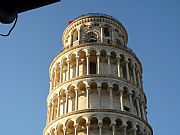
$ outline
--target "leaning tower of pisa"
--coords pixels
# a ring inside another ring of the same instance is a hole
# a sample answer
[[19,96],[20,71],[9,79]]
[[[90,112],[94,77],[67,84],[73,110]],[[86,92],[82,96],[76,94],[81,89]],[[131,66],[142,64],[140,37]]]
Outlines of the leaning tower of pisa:
[[108,15],[96,13],[89,13],[81,16],[71,21],[65,30],[62,37],[63,45],[63,50],[55,57],[50,66],[49,72],[50,78],[50,87],[49,94],[47,98],[47,120],[43,135],[153,135],[152,127],[148,124],[146,107],[147,101],[142,84],[142,65],[134,52],[127,47],[128,35],[122,24],[116,19]]

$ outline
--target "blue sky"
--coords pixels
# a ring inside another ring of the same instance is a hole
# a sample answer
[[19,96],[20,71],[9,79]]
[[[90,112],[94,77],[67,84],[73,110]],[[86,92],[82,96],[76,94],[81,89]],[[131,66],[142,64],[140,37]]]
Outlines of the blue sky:
[[[9,37],[0,37],[0,128],[1,134],[12,135],[41,135],[44,127],[45,127],[46,117],[46,99],[49,89],[49,76],[48,72],[50,63],[62,48],[61,36],[69,21],[83,14],[94,12],[104,13],[112,16],[118,19],[124,26],[126,28],[129,35],[129,40],[128,45],[137,55],[141,61],[143,66],[143,75],[144,87],[148,101],[148,116],[149,122],[153,129],[155,135],[178,135],[180,126],[179,124],[180,118],[180,70],[180,36],[180,1],[176,0],[140,0],[136,1],[128,0],[115,0],[111,1],[89,0],[62,0],[61,2],[37,9],[19,14],[17,25]],[[0,33],[6,33],[10,27],[9,25],[4,25],[0,24]]]

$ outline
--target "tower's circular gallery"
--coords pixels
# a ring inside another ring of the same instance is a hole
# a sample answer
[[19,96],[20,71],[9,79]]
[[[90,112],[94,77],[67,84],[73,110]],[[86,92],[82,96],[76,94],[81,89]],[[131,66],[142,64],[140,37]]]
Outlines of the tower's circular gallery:
[[146,106],[147,102],[142,83],[142,66],[139,60],[133,51],[127,47],[128,35],[122,24],[116,19],[108,15],[96,13],[91,13],[79,17],[73,20],[64,31],[62,38],[64,48],[54,59],[51,64],[49,69],[50,81],[50,90],[47,99],[47,120],[43,135],[151,135],[153,134],[151,126],[148,124],[147,117]]

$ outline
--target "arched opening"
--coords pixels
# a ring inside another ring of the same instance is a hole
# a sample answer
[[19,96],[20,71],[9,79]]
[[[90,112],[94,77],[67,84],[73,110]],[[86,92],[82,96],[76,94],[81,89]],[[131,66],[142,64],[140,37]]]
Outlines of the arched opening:
[[86,104],[87,100],[86,93],[86,86],[82,81],[79,85],[78,98],[78,110],[86,109]]
[[57,117],[58,105],[58,99],[57,95],[56,95],[53,100],[54,101],[53,114],[53,120]]
[[64,58],[62,62],[62,80],[63,82],[67,80],[68,78],[67,73],[68,75],[67,71],[68,73],[68,69],[67,58]]
[[66,127],[67,127],[66,130],[68,134],[73,134],[74,132],[74,123],[71,119],[69,122],[68,120]]
[[92,31],[89,32],[85,34],[87,35],[84,37],[86,37],[86,41],[89,42],[94,43],[92,42],[97,42],[97,35]]
[[[90,130],[92,131],[92,135],[95,131],[95,134],[97,132],[98,133],[97,129],[98,127],[98,119],[96,117],[92,117],[90,120]],[[93,130],[94,130],[94,131],[93,132]]]
[[70,86],[68,92],[69,96],[68,105],[68,112],[76,111],[75,110],[75,86]]
[[69,60],[70,64],[70,79],[76,77],[76,56],[77,55],[73,54],[71,55],[70,56],[70,62]]
[[103,128],[107,129],[108,128],[109,130],[111,122],[111,121],[109,117],[104,117],[103,120]]
[[121,133],[122,129],[122,121],[119,117],[117,120],[116,118],[116,123],[115,130],[116,128],[115,135],[120,135],[122,132]]
[[91,82],[90,84],[90,88],[91,90],[89,94],[90,94],[90,98],[89,102],[90,100],[89,106],[90,104],[90,108],[97,108],[98,107],[98,103],[93,101],[98,101],[98,96],[97,87],[97,83],[95,82]]
[[100,55],[100,70],[101,74],[107,74],[108,72],[107,58],[107,54],[105,50],[101,50]]
[[60,63],[57,63],[56,68],[56,85],[60,83]]
[[72,42],[74,42],[78,40],[78,31],[76,30],[74,30],[72,34]]
[[108,88],[108,83],[107,82],[103,82],[101,85],[101,101],[100,99],[101,103],[101,107],[104,108],[110,108],[110,94]]
[[123,99],[124,107],[124,111],[130,112],[130,107],[128,95],[128,91],[127,87],[123,87]]
[[51,135],[55,135],[55,129],[53,128],[51,132]]
[[119,85],[115,83],[114,85],[113,83],[112,95],[113,93],[113,108],[117,110],[120,110],[120,104],[119,99],[120,101],[119,96]]
[[61,97],[60,110],[63,110],[61,111],[60,111],[60,115],[61,115],[65,114],[65,110],[66,98],[66,94],[64,88],[61,92]]
[[105,37],[109,37],[110,35],[110,31],[109,27],[105,26],[107,27],[104,27],[104,35]]
[[96,74],[97,66],[97,60],[96,51],[95,50],[91,50],[90,55],[90,64],[89,62],[90,70],[90,74]]
[[124,79],[127,79],[126,69],[125,56],[121,54],[120,56],[121,60],[120,58],[120,63],[121,69],[120,67],[121,71],[121,73],[123,74],[121,74]]
[[79,57],[79,76],[87,75],[86,74],[87,63],[86,60],[86,52],[82,51],[81,50]]
[[126,129],[129,134],[131,135],[132,134],[132,130],[131,130],[133,126],[133,125],[131,121],[127,121],[127,125]]
[[117,76],[117,61],[116,54],[113,50],[111,53],[110,59],[111,63],[111,73],[113,76]]
[[79,122],[78,123],[78,135],[85,135],[87,131],[86,128],[86,120],[84,118],[80,118]]
[[63,135],[64,134],[63,129],[63,125],[62,124],[58,126],[58,135]]
[[130,58],[128,58],[128,66],[130,79],[131,82],[134,82],[133,73],[133,71],[132,62]]

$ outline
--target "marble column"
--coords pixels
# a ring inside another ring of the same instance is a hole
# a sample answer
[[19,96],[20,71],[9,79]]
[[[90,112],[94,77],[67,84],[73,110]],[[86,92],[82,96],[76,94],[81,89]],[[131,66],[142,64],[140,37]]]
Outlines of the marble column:
[[134,107],[132,99],[132,92],[130,92],[128,93],[130,105],[130,112],[133,113],[134,113]]
[[142,116],[143,119],[146,120],[145,116],[144,107],[143,101],[140,101],[141,108]]
[[63,130],[64,135],[66,135],[66,127],[64,127]]
[[49,123],[50,122],[51,110],[50,108],[52,107],[49,105],[47,107],[48,111],[47,109],[47,123]]
[[58,104],[57,113],[57,117],[61,116],[60,115],[60,95],[58,93]]
[[54,68],[54,87],[56,87],[56,80],[57,82],[56,77],[56,68]]
[[127,125],[123,125],[123,135],[127,135],[127,130],[126,129]]
[[56,128],[54,132],[55,132],[55,135],[58,135],[58,130]]
[[120,58],[117,58],[117,65],[118,77],[121,77],[120,64]]
[[135,126],[133,129],[133,135],[138,135],[136,134],[137,132],[137,128]]
[[103,28],[104,27],[100,26],[101,36],[101,43],[103,43],[103,39],[104,35],[103,37],[104,33]]
[[136,97],[136,103],[138,116],[141,117],[140,107],[139,102],[139,97]]
[[78,135],[78,125],[76,125],[74,126],[75,134],[76,135]]
[[60,78],[59,83],[63,82],[62,81],[62,65],[60,63],[59,68],[60,66],[60,73],[59,74]]
[[100,53],[97,53],[97,74],[100,74]]
[[86,106],[88,110],[89,108],[89,95],[90,87],[86,87],[86,96],[87,100],[86,103],[87,103]]
[[112,91],[112,87],[109,87],[110,100],[110,109],[113,109],[113,98]]
[[98,123],[99,127],[99,135],[102,135],[102,123]]
[[81,34],[80,36],[81,32],[79,28],[78,30],[78,41],[82,40],[81,39]]
[[108,74],[111,74],[111,66],[110,59],[110,55],[107,55],[108,59]]
[[80,76],[79,75],[79,56],[77,56],[76,59],[76,77]]
[[139,71],[137,71],[137,77],[139,86],[141,89],[141,84],[140,75]]
[[65,113],[68,113],[68,91],[64,92],[66,93],[66,106],[65,104],[66,108]]
[[89,75],[89,55],[90,57],[89,53],[87,56],[86,54],[86,58],[87,64],[86,63],[87,66],[87,75]]
[[133,64],[133,74],[134,84],[137,84],[136,76],[135,69],[135,64]]
[[127,80],[130,80],[129,72],[128,61],[128,60],[125,61],[126,69]]
[[98,108],[101,108],[101,87],[97,87],[98,95]]
[[88,121],[86,124],[86,131],[87,131],[86,135],[89,135],[89,131],[90,123]]
[[120,111],[124,111],[123,100],[123,90],[118,91],[120,92]]
[[75,92],[75,111],[79,110],[78,109],[78,89],[76,87]]
[[51,105],[52,103],[51,109],[52,107],[51,112],[51,122],[53,120],[54,114],[54,101],[52,101],[52,102]]
[[112,135],[115,135],[115,125],[117,124],[112,124]]
[[67,80],[71,79],[70,78],[70,62],[71,61],[67,60],[67,65],[68,67],[67,72],[68,72],[67,76]]
[[63,65],[61,63],[61,72],[60,70],[61,76],[61,84],[64,80],[63,79]]

